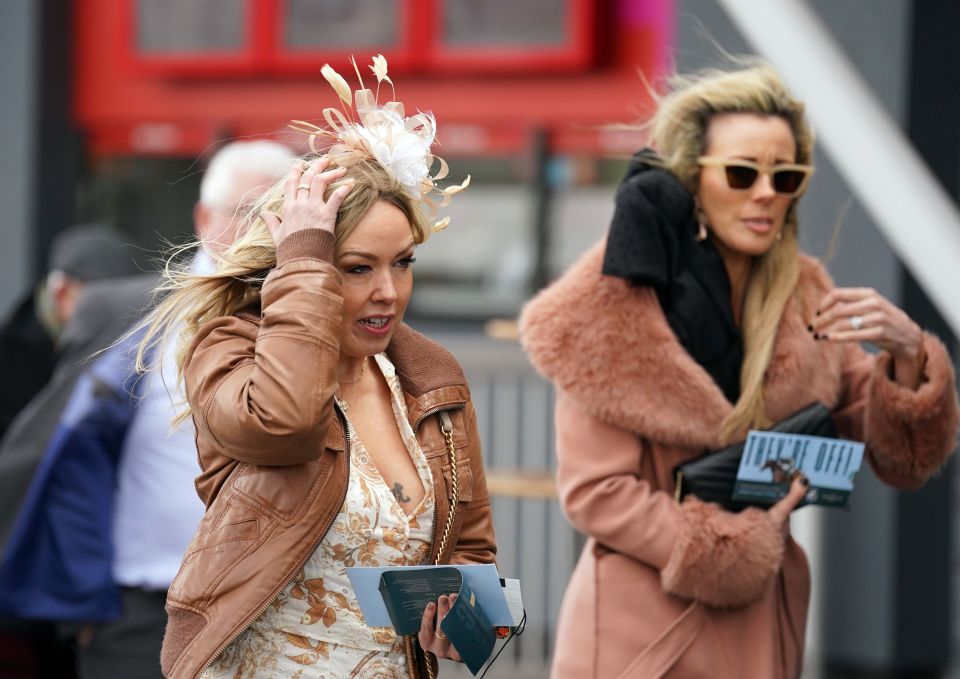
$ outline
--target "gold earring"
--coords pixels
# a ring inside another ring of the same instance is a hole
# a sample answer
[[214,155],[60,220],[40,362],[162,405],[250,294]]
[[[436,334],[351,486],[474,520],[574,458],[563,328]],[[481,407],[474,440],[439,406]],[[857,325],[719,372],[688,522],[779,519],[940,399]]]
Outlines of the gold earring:
[[708,238],[708,234],[706,222],[706,218],[700,204],[699,199],[695,197],[695,216],[698,226],[698,230],[695,238],[697,242],[703,242]]

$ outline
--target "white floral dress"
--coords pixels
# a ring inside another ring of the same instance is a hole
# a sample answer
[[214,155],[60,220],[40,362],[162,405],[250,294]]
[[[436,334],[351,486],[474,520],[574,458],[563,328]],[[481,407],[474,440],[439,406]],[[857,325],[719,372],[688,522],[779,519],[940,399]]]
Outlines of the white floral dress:
[[298,679],[386,678],[401,679],[409,677],[403,641],[392,628],[376,628],[365,625],[346,572],[348,566],[420,565],[427,557],[432,536],[434,501],[433,481],[429,466],[409,424],[406,407],[394,367],[383,353],[374,357],[391,390],[394,415],[406,447],[427,493],[409,517],[391,492],[350,423],[347,405],[338,401],[346,416],[350,441],[350,478],[345,502],[324,539],[305,564],[268,608],[201,673],[201,679],[265,679],[279,677]]

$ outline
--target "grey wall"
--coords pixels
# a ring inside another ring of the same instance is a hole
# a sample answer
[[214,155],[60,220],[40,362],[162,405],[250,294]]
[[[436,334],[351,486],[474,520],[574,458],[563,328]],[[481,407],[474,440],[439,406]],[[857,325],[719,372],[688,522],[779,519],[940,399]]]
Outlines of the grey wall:
[[33,201],[33,178],[35,174],[35,99],[38,3],[33,0],[4,0],[0,5],[0,81],[4,88],[0,101],[0,178],[0,204],[3,208],[0,226],[3,242],[0,252],[0,315],[5,315],[13,301],[24,292],[30,281],[31,271],[29,226]]

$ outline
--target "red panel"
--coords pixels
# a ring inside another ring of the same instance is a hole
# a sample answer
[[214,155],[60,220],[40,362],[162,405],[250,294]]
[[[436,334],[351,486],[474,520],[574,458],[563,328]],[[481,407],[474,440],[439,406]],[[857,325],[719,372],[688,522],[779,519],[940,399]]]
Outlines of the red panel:
[[217,136],[215,127],[209,124],[197,123],[190,124],[167,122],[143,122],[139,123],[118,124],[95,130],[88,138],[89,149],[94,156],[130,155],[141,156],[188,157],[196,155],[213,141]]
[[251,47],[252,58],[255,70],[259,72],[265,72],[269,69],[275,49],[275,45],[279,18],[279,0],[252,0],[251,35],[252,42]]

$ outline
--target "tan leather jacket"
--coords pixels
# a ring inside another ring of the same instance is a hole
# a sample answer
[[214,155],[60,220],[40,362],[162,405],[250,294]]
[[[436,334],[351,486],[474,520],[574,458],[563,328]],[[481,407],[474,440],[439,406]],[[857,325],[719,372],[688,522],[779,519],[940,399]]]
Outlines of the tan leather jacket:
[[[161,658],[164,675],[175,679],[195,677],[270,604],[318,546],[344,502],[349,472],[348,445],[342,415],[334,403],[342,311],[339,274],[332,264],[333,238],[322,230],[309,230],[286,238],[278,249],[278,264],[262,285],[260,311],[215,319],[201,328],[193,343],[185,368],[187,393],[196,426],[198,452],[202,473],[195,485],[208,508],[167,596],[168,623]],[[452,420],[460,500],[448,545],[439,559],[445,563],[491,563],[496,550],[475,414],[462,370],[450,353],[407,326],[398,327],[387,352],[401,380],[412,426],[438,483],[431,564],[450,510],[450,457],[437,414],[444,410]],[[413,678],[422,675],[424,655],[412,637],[406,639]]]

